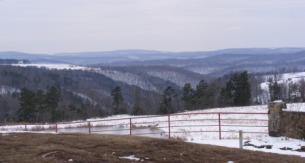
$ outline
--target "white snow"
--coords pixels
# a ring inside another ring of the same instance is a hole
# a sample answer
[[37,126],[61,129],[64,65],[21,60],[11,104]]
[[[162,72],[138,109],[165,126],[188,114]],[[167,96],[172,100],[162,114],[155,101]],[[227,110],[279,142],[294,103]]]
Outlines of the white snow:
[[119,157],[120,159],[124,159],[131,160],[140,161],[141,159],[134,156],[136,155],[131,155],[129,156]]
[[34,67],[50,69],[63,70],[90,70],[91,68],[80,66],[68,64],[52,64],[48,63],[44,64],[42,63],[38,63],[40,64],[12,64],[12,66],[27,67]]
[[[262,145],[272,145],[272,149],[260,148],[255,148],[252,146],[245,146],[244,149],[247,150],[261,151],[266,152],[302,156],[300,157],[305,157],[305,152],[291,151],[298,149],[302,146],[305,146],[305,141],[283,137],[269,137],[267,133],[268,131],[267,124],[268,126],[267,105],[257,105],[259,106],[239,107],[234,107],[210,109],[198,111],[192,111],[171,115],[171,117],[158,115],[152,116],[139,116],[119,115],[103,118],[93,118],[86,121],[77,121],[66,123],[57,123],[58,133],[68,132],[89,133],[88,125],[90,124],[91,128],[91,133],[102,134],[117,134],[130,135],[130,121],[132,124],[132,135],[145,136],[150,136],[168,138],[168,119],[170,118],[171,132],[171,138],[178,138],[187,142],[223,146],[234,148],[239,148],[239,136],[238,131],[241,130],[244,132],[244,142],[247,141],[257,146]],[[56,133],[54,130],[56,124],[48,124],[44,125],[27,125],[26,127],[28,131],[23,131],[26,125],[0,126],[0,132],[3,136],[11,132],[24,132],[47,133]],[[287,111],[300,111],[305,110],[305,104],[303,103],[287,104]],[[221,112],[221,140],[219,140],[218,123],[219,112]],[[280,150],[285,147],[293,149],[291,150]],[[245,113],[253,113],[251,114],[243,114]]]
[[305,112],[305,103],[293,103],[291,104],[287,104],[287,109],[283,109],[283,111],[285,111],[290,112],[288,111],[293,112]]
[[[289,73],[279,74],[275,77],[274,75],[269,75],[263,76],[264,83],[263,81],[260,85],[262,92],[262,94],[258,97],[260,98],[262,103],[265,104],[269,101],[270,96],[269,91],[269,87],[270,83],[267,81],[271,78],[274,82],[276,80],[278,84],[283,84],[287,86],[288,86],[288,84],[292,82],[293,83],[298,83],[301,79],[305,79],[305,72],[298,72],[294,73]],[[296,94],[299,94],[297,91]]]
[[3,85],[0,85],[0,95],[10,94],[16,92],[18,92],[16,93],[20,92],[20,90],[15,88]]

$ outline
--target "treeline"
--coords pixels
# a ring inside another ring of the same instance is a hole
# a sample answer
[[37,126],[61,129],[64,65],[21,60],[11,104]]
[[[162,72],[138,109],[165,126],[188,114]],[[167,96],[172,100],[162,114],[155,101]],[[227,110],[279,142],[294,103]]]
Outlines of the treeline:
[[34,92],[26,88],[22,88],[21,90],[20,97],[20,109],[17,111],[18,121],[35,122],[55,122],[60,119],[60,115],[58,111],[56,110],[58,106],[58,104],[60,100],[60,89],[56,88],[57,87],[51,86],[45,93],[43,90],[39,89],[38,91]]
[[[0,121],[7,121],[44,122],[67,121],[94,117],[101,117],[116,114],[130,114],[134,115],[157,114],[169,114],[189,110],[193,110],[217,107],[250,105],[252,103],[251,98],[251,92],[248,73],[246,71],[229,74],[210,82],[201,80],[193,89],[191,83],[186,83],[182,88],[170,86],[166,86],[164,90],[160,93],[145,91],[136,86],[128,87],[124,84],[120,83],[113,83],[112,80],[106,79],[101,75],[87,72],[77,71],[59,72],[55,71],[33,69],[38,73],[33,78],[28,79],[37,81],[36,85],[39,89],[36,88],[30,84],[29,85],[23,84],[29,82],[25,80],[33,73],[28,73],[29,76],[27,76],[17,71],[14,72],[6,70],[0,74],[5,75],[11,74],[20,79],[24,79],[26,82],[18,84],[25,86],[17,92],[0,96]],[[102,76],[102,80],[96,80],[102,83],[104,87],[94,88],[97,84],[94,80]],[[108,97],[104,92],[96,94],[102,90],[105,91],[110,88]],[[83,78],[86,77],[86,80],[81,80],[77,83],[75,78]],[[45,78],[38,80],[34,78],[41,75]],[[81,94],[75,92],[80,92],[86,88],[89,93],[85,91]],[[44,76],[38,72],[40,71],[45,72]],[[45,80],[44,87],[40,86]],[[73,76],[77,74],[83,74],[80,76]],[[108,80],[111,82],[104,83]]]
[[24,60],[10,59],[0,59],[0,64],[11,64],[26,63],[30,63],[30,61],[28,60]]
[[[186,83],[182,89],[182,94],[180,98],[184,104],[183,105],[180,111],[189,110],[195,110],[209,108],[217,107],[234,106],[246,106],[252,104],[251,97],[251,87],[248,79],[248,75],[247,70],[243,72],[230,74],[230,79],[223,84],[223,80],[221,78],[210,83],[205,82],[207,81],[201,80],[196,86],[196,88],[192,88],[191,83]],[[159,113],[164,114],[168,114],[173,113],[180,110],[175,110],[172,103],[173,99],[178,98],[179,97],[171,87],[169,87],[164,90],[163,94],[163,98],[161,102],[160,101],[160,106]]]
[[[192,88],[192,86],[190,83],[186,83],[181,89],[181,93],[177,92],[173,87],[169,86],[164,89],[162,93],[161,98],[157,105],[158,107],[155,112],[157,114],[169,114],[183,111],[188,110],[194,110],[217,107],[234,106],[246,106],[252,104],[253,102],[251,98],[251,86],[249,82],[249,76],[247,71],[237,73],[233,73],[229,75],[209,83],[202,79],[196,86],[196,88]],[[126,111],[120,106],[124,100],[121,94],[121,88],[117,86],[112,92],[113,101],[112,106],[114,114],[126,113]],[[141,94],[137,91],[134,96],[135,100],[132,110],[131,114],[138,115],[145,114],[144,107],[145,109],[145,105],[139,101]],[[229,77],[228,82],[223,80]]]
[[[207,80],[201,80],[196,83],[185,83],[183,87],[176,85],[173,83],[159,79],[156,84],[161,92],[155,92],[144,90],[137,86],[115,81],[101,74],[94,72],[63,70],[52,70],[29,67],[25,68],[0,65],[0,87],[10,88],[20,90],[15,92],[7,91],[0,94],[0,122],[18,121],[37,122],[43,122],[66,121],[84,119],[94,117],[102,117],[117,114],[145,115],[150,114],[168,114],[180,112],[187,110],[194,110],[219,107],[234,106],[245,106],[253,104],[261,104],[263,100],[261,96],[263,92],[259,86],[263,81],[261,76],[257,74],[250,74],[246,71],[230,73],[218,78]],[[270,78],[270,94],[266,96],[267,101],[279,99],[287,101],[303,101],[305,97],[305,80],[297,85],[292,81],[288,84],[278,83],[275,78]]]
[[288,103],[293,102],[305,102],[305,80],[303,79],[302,79],[298,81],[294,81],[291,79],[290,78],[285,81],[279,82],[277,80],[278,76],[276,75],[272,78],[268,78],[269,86],[268,85],[269,90],[270,100],[272,101],[276,100],[280,100],[284,101]]

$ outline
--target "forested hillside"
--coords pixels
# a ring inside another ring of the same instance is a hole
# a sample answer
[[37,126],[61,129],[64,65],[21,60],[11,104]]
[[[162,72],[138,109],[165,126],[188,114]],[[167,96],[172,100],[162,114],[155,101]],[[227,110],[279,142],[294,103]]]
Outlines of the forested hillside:
[[[64,69],[60,70],[34,67],[24,67],[5,65],[0,65],[0,121],[16,121],[19,119],[17,114],[20,108],[21,93],[27,93],[33,96],[45,96],[50,88],[55,87],[60,93],[60,99],[57,108],[57,120],[65,120],[85,118],[89,117],[110,115],[114,113],[113,106],[113,98],[111,93],[115,87],[119,86],[124,100],[120,105],[122,109],[122,113],[134,113],[134,106],[141,107],[141,112],[136,114],[154,114],[159,112],[159,106],[162,96],[163,90],[169,87],[173,88],[177,94],[181,95],[181,90],[184,82],[189,82],[194,85],[204,78],[204,76],[177,68],[167,67],[109,67],[95,68],[83,70],[68,70]],[[177,96],[173,105],[178,112],[181,107],[181,101]],[[37,113],[42,114],[37,105]],[[46,122],[50,118],[50,114],[49,117],[45,117]]]
[[[217,107],[234,106],[240,106],[265,103],[271,100],[280,99],[289,102],[293,102],[304,101],[304,94],[303,83],[298,83],[298,80],[287,78],[287,81],[276,81],[277,77],[264,74],[250,74],[246,71],[238,71],[229,73],[217,78],[213,78],[176,67],[162,66],[152,66],[86,67],[70,65],[54,64],[45,65],[20,63],[16,65],[17,60],[11,61],[14,66],[5,64],[0,66],[0,122],[18,121],[43,122],[63,121],[96,117],[106,116],[114,114],[131,114],[135,115],[152,114],[168,114],[188,110],[193,110]],[[294,70],[282,69],[282,73]],[[262,87],[260,83],[264,83]]]
[[[117,86],[121,86],[124,99],[124,108],[126,108],[127,112],[131,112],[131,108],[134,100],[134,95],[136,91],[140,93],[139,100],[145,107],[145,114],[154,113],[156,109],[156,105],[160,99],[160,93],[141,89],[134,85],[129,85],[119,81],[115,81],[99,73],[86,71],[58,70],[50,70],[42,68],[28,67],[0,66],[0,80],[1,92],[0,103],[1,113],[0,115],[1,121],[7,120],[7,121],[16,119],[16,111],[20,108],[19,104],[20,92],[23,87],[34,92],[40,91],[47,92],[48,89],[55,86],[61,93],[60,101],[57,110],[61,112],[62,119],[75,119],[80,117],[83,118],[95,116],[103,116],[112,114],[112,103],[111,90]],[[161,88],[167,85],[160,85]]]
[[[32,67],[25,67],[2,65],[0,68],[0,78],[1,94],[0,101],[0,121],[4,122],[9,121],[27,121],[36,122],[62,121],[92,117],[99,117],[108,115],[125,113],[138,115],[141,114],[167,114],[186,110],[190,110],[232,105],[249,105],[252,101],[250,95],[250,85],[246,86],[248,102],[241,104],[234,102],[235,95],[227,94],[230,92],[238,92],[237,87],[227,87],[229,81],[239,82],[239,78],[238,73],[232,74],[213,80],[201,75],[177,68],[169,67],[109,67],[95,68],[83,70],[68,70],[64,69],[60,70]],[[248,75],[247,72],[243,82],[248,84]]]

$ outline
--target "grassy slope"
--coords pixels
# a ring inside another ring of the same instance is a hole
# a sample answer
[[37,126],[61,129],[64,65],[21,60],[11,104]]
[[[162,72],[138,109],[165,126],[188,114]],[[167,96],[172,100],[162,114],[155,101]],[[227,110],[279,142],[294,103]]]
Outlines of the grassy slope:
[[173,140],[149,138],[128,136],[100,135],[63,134],[56,135],[48,134],[12,134],[5,136],[0,136],[0,162],[29,162],[33,163],[38,162],[68,162],[69,159],[73,159],[73,162],[132,162],[129,160],[123,160],[118,157],[133,155],[144,160],[144,162],[220,162],[224,163],[229,161],[250,163],[253,162],[272,162],[276,163],[285,162],[305,162],[305,158],[257,152],[213,146],[187,143],[177,140]]

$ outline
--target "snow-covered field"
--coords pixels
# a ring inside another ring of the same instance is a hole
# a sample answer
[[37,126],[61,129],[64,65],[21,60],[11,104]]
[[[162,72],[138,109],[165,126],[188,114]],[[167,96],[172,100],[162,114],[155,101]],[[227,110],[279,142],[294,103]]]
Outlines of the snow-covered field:
[[50,69],[63,70],[90,70],[90,68],[81,66],[74,65],[68,64],[55,64],[45,63],[47,64],[40,63],[38,64],[34,63],[32,64],[12,64],[12,66],[27,67],[34,67]]
[[[305,72],[297,72],[295,73],[289,73],[279,74],[277,77],[277,82],[280,83],[285,83],[289,81],[296,83],[300,81],[301,79],[305,79]],[[269,84],[268,80],[269,78],[273,79],[273,81],[275,80],[273,75],[268,75],[264,77],[266,82],[261,83],[261,89],[265,91],[268,91],[269,89]]]
[[[267,105],[262,105],[260,106],[238,107],[234,107],[211,109],[199,111],[191,111],[169,116],[158,116],[160,115],[146,117],[140,116],[119,115],[110,117],[89,119],[85,121],[77,121],[65,123],[38,125],[28,125],[0,126],[0,132],[3,136],[12,132],[26,132],[49,133],[56,133],[56,128],[58,133],[70,132],[85,133],[107,134],[118,134],[129,135],[131,127],[131,134],[141,136],[149,136],[165,138],[169,138],[169,128],[170,130],[170,138],[178,138],[188,142],[223,146],[235,148],[239,148],[239,130],[243,130],[243,142],[248,141],[256,146],[267,145],[272,145],[272,149],[260,148],[256,148],[252,146],[245,146],[242,148],[249,150],[286,154],[297,155],[305,157],[305,152],[292,151],[300,148],[301,146],[305,146],[305,141],[283,137],[269,137],[267,133],[268,118],[267,117]],[[305,103],[300,103],[298,104],[288,104],[287,111],[305,111]],[[221,141],[219,138],[219,117],[220,115],[221,131]],[[288,148],[292,150],[282,150],[279,148]],[[243,114],[245,113],[254,113],[252,114]],[[170,118],[170,124],[167,122]],[[27,131],[23,131],[26,127]],[[92,126],[89,129],[88,125]]]

